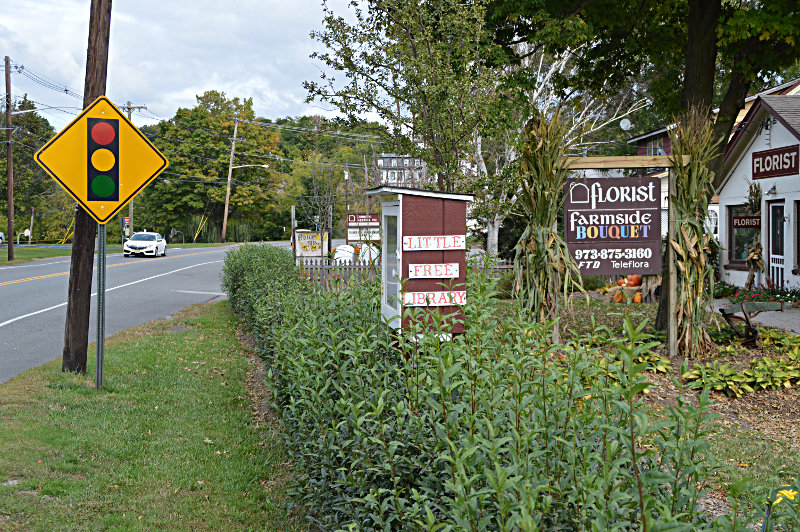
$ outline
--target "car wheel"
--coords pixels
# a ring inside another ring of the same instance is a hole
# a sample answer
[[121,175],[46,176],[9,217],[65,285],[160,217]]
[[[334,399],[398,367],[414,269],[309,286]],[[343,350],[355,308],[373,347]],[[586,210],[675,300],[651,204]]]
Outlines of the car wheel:
[[166,256],[167,252],[167,248],[166,245],[162,254],[162,256]]

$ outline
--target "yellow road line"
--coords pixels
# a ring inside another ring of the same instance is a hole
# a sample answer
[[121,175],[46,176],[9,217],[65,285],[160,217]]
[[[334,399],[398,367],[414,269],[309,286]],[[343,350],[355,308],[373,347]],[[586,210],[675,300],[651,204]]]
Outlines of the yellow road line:
[[[61,272],[37,276],[1,282],[0,281],[0,286],[4,286],[26,282],[45,279],[67,275],[69,275],[69,271]],[[210,251],[206,251],[184,254],[178,256],[166,257],[164,259],[180,258],[195,255],[224,252],[228,250],[214,250]],[[115,267],[143,262],[148,262],[153,259],[142,259],[140,260],[130,261],[111,265],[107,265],[107,268]]]

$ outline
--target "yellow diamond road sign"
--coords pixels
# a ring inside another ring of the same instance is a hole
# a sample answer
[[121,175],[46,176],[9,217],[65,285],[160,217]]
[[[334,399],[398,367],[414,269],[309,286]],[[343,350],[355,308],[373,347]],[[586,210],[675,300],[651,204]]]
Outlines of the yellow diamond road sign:
[[35,161],[62,186],[99,224],[106,224],[135,196],[168,166],[168,161],[159,151],[105,96],[101,96],[35,154]]

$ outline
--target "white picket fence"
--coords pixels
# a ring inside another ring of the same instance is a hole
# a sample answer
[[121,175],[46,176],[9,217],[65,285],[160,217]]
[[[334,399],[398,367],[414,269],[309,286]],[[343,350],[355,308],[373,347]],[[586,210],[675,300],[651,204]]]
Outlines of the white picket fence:
[[[322,258],[298,258],[298,264],[300,275],[308,280],[323,291],[340,289],[353,279],[361,279],[374,280],[380,278],[381,272],[381,261],[377,260],[371,263],[351,261],[334,261]],[[489,276],[493,278],[500,278],[507,272],[513,271],[513,261],[498,261],[493,266]]]

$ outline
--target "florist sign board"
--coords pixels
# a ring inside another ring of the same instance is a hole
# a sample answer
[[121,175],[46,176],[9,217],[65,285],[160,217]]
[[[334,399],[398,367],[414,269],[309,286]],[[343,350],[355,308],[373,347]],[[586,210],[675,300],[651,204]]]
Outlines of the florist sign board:
[[565,183],[564,224],[565,238],[568,249],[583,275],[657,274],[661,272],[661,236],[660,183],[659,178],[647,177],[621,177],[617,178],[590,178],[570,179]]
[[772,177],[795,175],[799,173],[800,164],[798,155],[800,152],[800,144],[752,153],[752,179],[760,179]]

